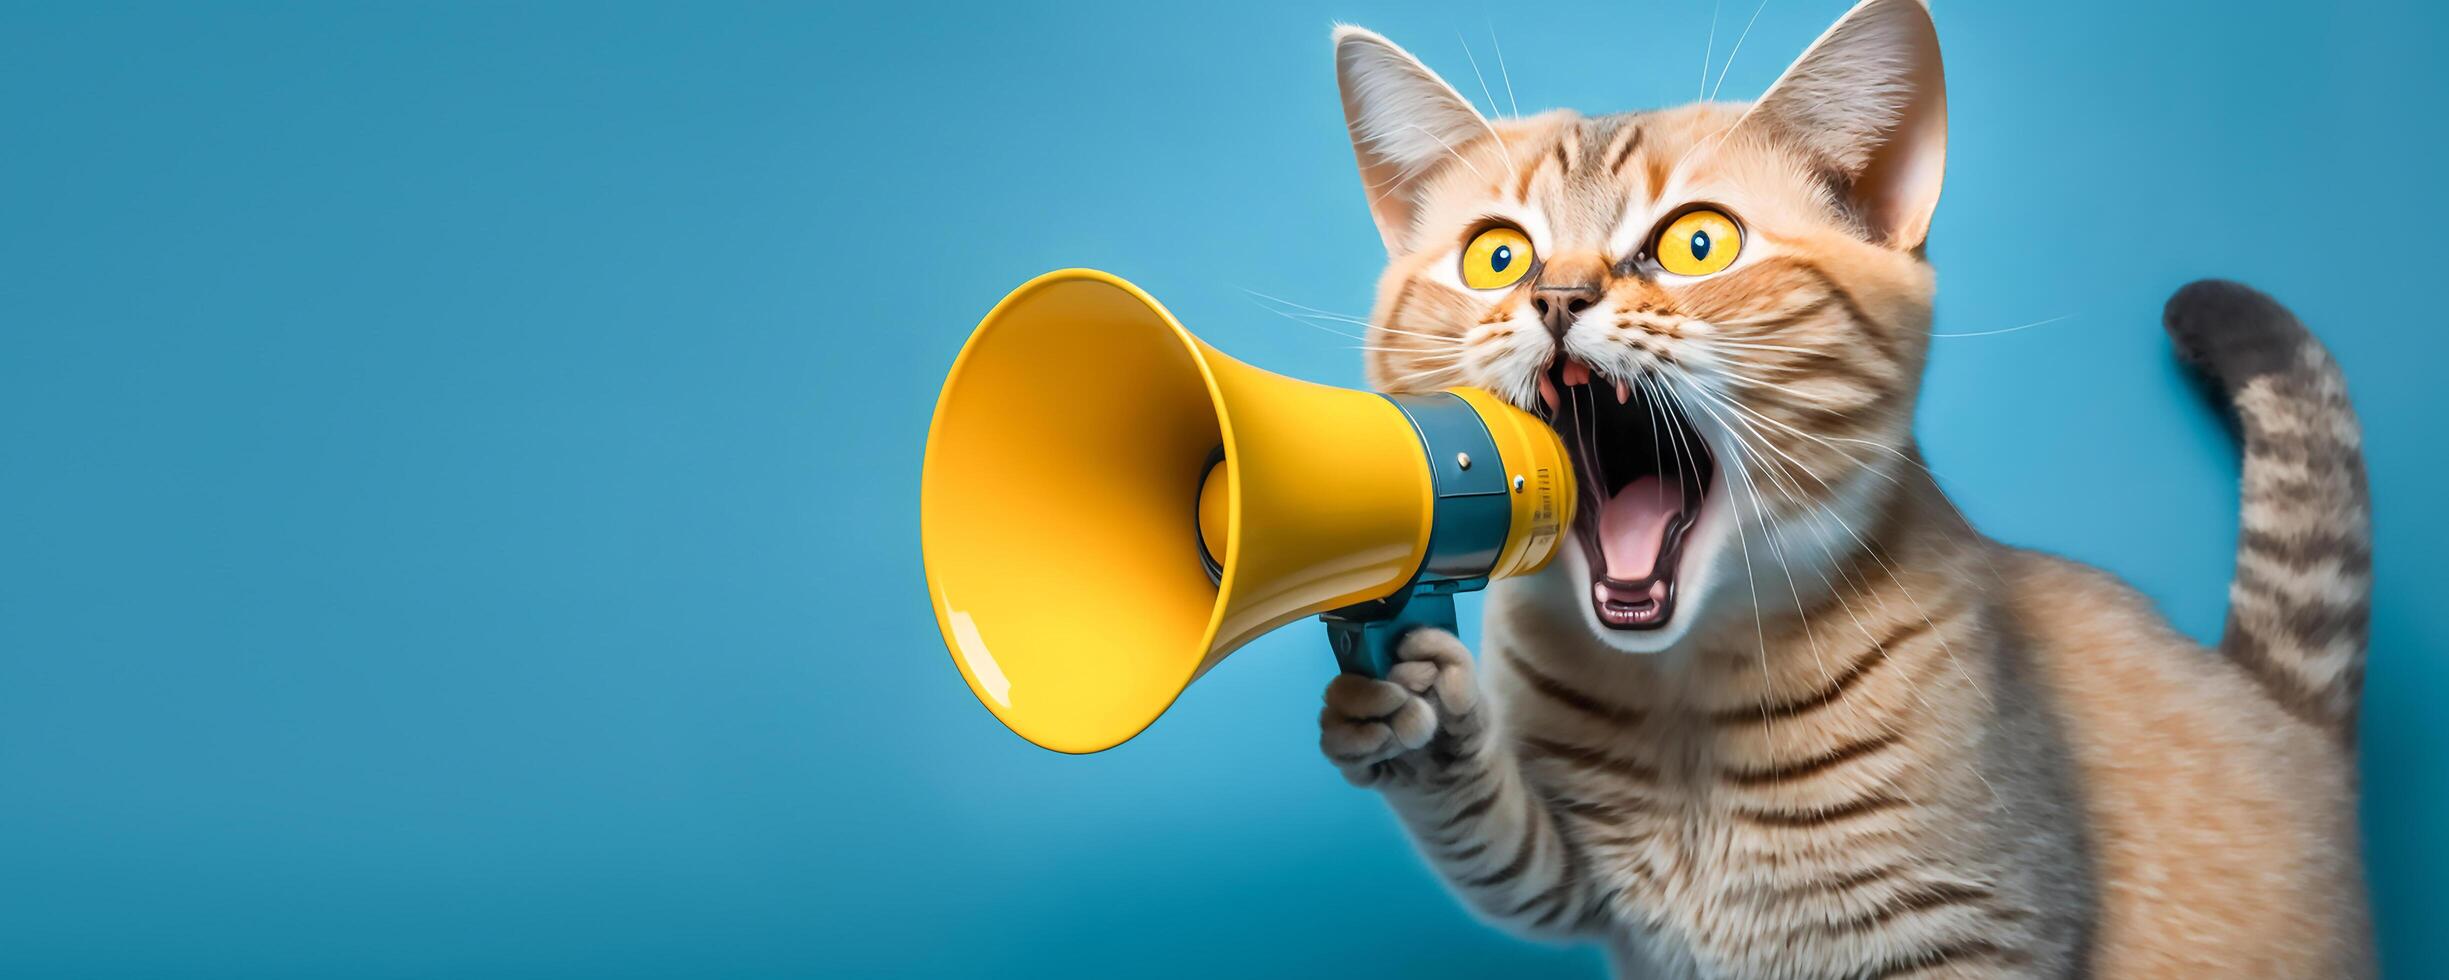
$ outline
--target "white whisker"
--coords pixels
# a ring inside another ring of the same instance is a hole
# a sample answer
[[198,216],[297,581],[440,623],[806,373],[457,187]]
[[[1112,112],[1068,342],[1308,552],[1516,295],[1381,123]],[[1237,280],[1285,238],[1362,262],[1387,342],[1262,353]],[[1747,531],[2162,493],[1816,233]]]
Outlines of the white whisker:
[[1363,322],[1349,315],[1310,306],[1288,300],[1245,287],[1237,287],[1247,294],[1265,300],[1311,313],[1357,322]]
[[1714,37],[1722,0],[1713,0],[1712,14],[1708,37],[1705,44],[1704,59],[1700,72],[1699,84],[1696,90],[1696,98],[1705,100],[1708,87],[1710,65],[1714,57]]
[[1714,101],[1728,71],[1739,53],[1744,41],[1769,0],[1761,0],[1731,49],[1728,61],[1721,66],[1716,81],[1709,89],[1707,99]]
[[1743,349],[1782,352],[1803,355],[1817,355],[1823,353],[1806,348],[1719,339],[1710,339],[1706,344],[1733,347]]
[[1262,304],[1262,309],[1293,322],[1340,337],[1357,341],[1364,341],[1368,338],[1335,329],[1303,318],[1296,314],[1290,312],[1267,307]]
[[1450,350],[1442,350],[1423,348],[1388,347],[1363,344],[1349,347],[1348,349],[1381,353],[1413,355],[1424,358],[1459,358],[1466,352],[1458,346]]
[[[1780,474],[1786,467],[1761,454],[1758,447],[1765,446],[1784,455],[1766,436],[1755,428],[1752,436],[1747,437],[1743,432],[1726,427],[1725,419],[1712,411],[1711,415],[1736,443],[1738,463],[1747,453],[1771,479],[1771,483],[1796,509],[1798,514],[1818,524],[1823,515],[1848,533],[1867,554],[1877,560],[1880,556],[1833,510],[1824,505],[1804,500],[1801,486],[1792,480],[1791,474]],[[1814,567],[1813,572],[1821,581],[1829,596],[1854,624],[1866,641],[1877,644],[1879,639],[1871,633],[1854,608],[1854,600],[1870,601],[1868,581],[1845,576],[1843,589],[1823,571]],[[1937,634],[1935,625],[1930,624],[1927,614],[1923,614],[1924,623],[1930,626],[1941,645],[1941,649],[1965,680],[1985,702],[1989,701],[1988,691],[1973,684],[1947,645],[1943,634]],[[1729,409],[1744,410],[1743,406],[1727,400],[1697,383],[1687,385],[1694,394],[1710,398]],[[1909,694],[1928,712],[1935,715],[1937,710],[1907,674],[1905,684]],[[1918,602],[1914,601],[1908,587],[1889,569],[1890,577],[1917,612],[1921,612]],[[1862,719],[1861,712],[1848,701],[1839,704],[1836,710],[1845,710],[1858,724]],[[1825,557],[1835,564],[1836,555],[1830,542],[1820,540],[1819,545]],[[1994,795],[1996,790],[1977,765],[1970,770]],[[1780,543],[1777,529],[1764,527],[1763,531],[1773,545]],[[1810,477],[1827,489],[1825,482],[1820,481],[1797,461],[1793,465],[1802,470],[1802,475]],[[1816,660],[1818,651],[1815,637],[1805,622],[1806,637],[1813,643]],[[1758,485],[1746,477],[1745,482],[1751,486],[1757,512]],[[1831,682],[1825,660],[1819,660],[1824,682]],[[1931,763],[1915,762],[1927,771],[1936,771]],[[1842,574],[1846,566],[1836,564]]]
[[1458,28],[1457,33],[1458,43],[1463,47],[1478,83],[1483,92],[1483,97],[1489,106],[1488,115],[1495,115],[1498,109],[1470,46]]
[[[1423,382],[1430,379],[1460,372],[1460,364],[1450,364],[1442,366],[1408,372],[1389,378],[1387,384],[1380,386],[1385,389],[1400,389],[1408,386],[1414,382]],[[1449,383],[1437,382],[1436,387],[1452,387]]]
[[2048,325],[2072,318],[2077,314],[2066,314],[2017,326],[1993,330],[1969,332],[1949,333],[1934,332],[1929,335],[1934,338],[1965,338],[1991,336],[2012,333]]
[[[1809,647],[1824,684],[1833,685],[1835,679],[1811,625],[1782,540],[1776,527],[1767,518],[1758,485],[1751,475],[1751,464],[1744,462],[1744,454],[1750,451],[1775,482],[1776,475],[1765,459],[1749,447],[1739,432],[1728,426],[1723,418],[1705,404],[1698,405],[1733,436],[1737,451],[1731,459],[1736,465],[1729,467],[1750,493],[1754,511],[1773,556],[1778,559],[1788,579],[1790,591]],[[1689,407],[1695,403],[1683,402],[1679,397],[1679,402]],[[1781,485],[1780,494],[1787,493]]]
[[[1421,125],[1409,123],[1409,128],[1416,130],[1436,141],[1458,160],[1484,181],[1489,178],[1441,136]],[[1508,163],[1510,173],[1510,161]]]
[[[1382,202],[1386,195],[1399,190],[1406,182],[1426,169],[1424,163],[1398,170],[1382,182],[1364,185],[1372,192],[1370,196],[1373,205]],[[1517,177],[1507,145],[1488,121],[1474,112],[1473,116],[1489,136],[1510,177]],[[1428,136],[1483,180],[1489,178],[1466,158],[1451,144],[1431,130],[1416,123],[1407,127]],[[1374,143],[1389,138],[1392,134],[1379,134],[1360,138],[1361,143]]]
[[[1900,573],[1888,564],[1885,558],[1865,539],[1858,532],[1832,511],[1828,511],[1828,516],[1835,520],[1864,552],[1882,567],[1896,585],[1899,592],[1922,618],[1926,626],[1930,628],[1935,638],[1940,644],[1942,652],[1969,687],[1973,689],[1993,711],[1997,707],[1991,698],[1987,689],[1974,682],[1969,673],[1964,667],[1960,659],[1956,657],[1948,643],[1945,634],[1937,628],[1935,623],[1905,583]],[[1786,457],[1806,476],[1819,483],[1826,492],[1835,493],[1834,488],[1799,462]],[[1721,403],[1736,409],[1740,412],[1748,410],[1732,400],[1717,395]],[[1782,449],[1778,449],[1773,443],[1768,442],[1764,436],[1762,441],[1781,455],[1785,455]],[[1880,472],[1876,469],[1865,466],[1866,470],[1872,472]],[[1694,390],[1709,394],[1696,385]],[[1768,419],[1763,416],[1764,420],[1774,422]],[[1996,575],[1995,567],[1992,574]],[[1985,554],[1984,561],[1988,560]],[[1968,523],[1967,530],[1971,528]],[[1857,461],[1857,465],[1862,465]]]
[[1421,332],[1404,330],[1388,326],[1371,325],[1373,329],[1390,334],[1446,343],[1460,343],[1460,338],[1454,335],[1425,333]]
[[1293,312],[1288,315],[1298,316],[1302,318],[1350,324],[1365,327],[1372,326],[1371,320],[1334,314]]
[[[1750,604],[1755,620],[1755,648],[1761,673],[1764,678],[1770,675],[1765,636],[1765,629],[1758,593],[1756,574],[1749,550],[1748,539],[1738,508],[1734,521],[1750,599]],[[1768,700],[1763,698],[1760,704],[1765,740],[1774,745],[1776,732]],[[1654,383],[1650,375],[1645,374],[1638,379],[1654,402],[1663,394],[1663,381]],[[1729,496],[1733,496],[1734,486],[1730,484]]]
[[1518,119],[1521,115],[1510,81],[1510,75],[1506,68],[1505,60],[1492,21],[1489,26],[1491,42],[1500,66],[1500,71],[1508,96],[1510,115]]
[[[1287,300],[1244,287],[1237,287],[1250,296],[1261,301],[1260,305],[1269,312],[1303,322],[1319,320],[1348,324],[1393,335],[1404,336],[1443,343],[1457,343],[1457,336],[1406,330],[1391,326],[1382,326],[1367,320],[1326,311]],[[1308,312],[1295,312],[1269,307],[1266,303],[1275,303]],[[1358,336],[1329,329],[1330,332],[1357,340],[1368,340],[1366,336]]]
[[[1761,464],[1762,471],[1771,476],[1773,486],[1795,506],[1800,515],[1818,524],[1823,516],[1834,521],[1860,544],[1860,538],[1835,512],[1824,505],[1813,503],[1802,499],[1803,492],[1799,484],[1793,482],[1790,475],[1781,476],[1779,472],[1785,468],[1761,455],[1752,440],[1758,438],[1758,445],[1766,445],[1775,450],[1774,444],[1756,431],[1753,438],[1746,438],[1742,432],[1730,432],[1741,452],[1747,452]],[[1848,617],[1863,638],[1874,645],[1879,644],[1879,638],[1872,633],[1854,608],[1854,600],[1870,601],[1868,580],[1858,581],[1845,573],[1845,566],[1836,562],[1836,554],[1830,541],[1819,541],[1824,556],[1839,570],[1844,580],[1842,590],[1837,581],[1830,579],[1825,571],[1812,569],[1828,592],[1829,596]],[[1908,673],[1905,677],[1907,691],[1926,712],[1934,716],[1939,713]],[[1862,712],[1849,701],[1839,701],[1838,710],[1844,710],[1859,724],[1862,720]],[[1977,765],[1970,771],[1995,794],[1995,787],[1991,785]],[[1917,760],[1914,764],[1928,771],[1936,771],[1934,763]],[[1828,674],[1826,661],[1820,661],[1824,683],[1834,683]],[[1898,581],[1899,590],[1911,595],[1902,582]],[[1764,529],[1764,533],[1774,538],[1776,532]],[[1944,637],[1940,636],[1942,651],[1946,652]],[[1976,689],[1987,701],[1987,692]],[[1731,408],[1739,407],[1731,403],[1721,402]],[[1696,392],[1708,394],[1695,385]],[[1803,475],[1812,476],[1805,468]],[[1868,545],[1861,545],[1868,553]],[[1722,417],[1719,424],[1724,425]],[[1753,492],[1757,495],[1756,486]]]

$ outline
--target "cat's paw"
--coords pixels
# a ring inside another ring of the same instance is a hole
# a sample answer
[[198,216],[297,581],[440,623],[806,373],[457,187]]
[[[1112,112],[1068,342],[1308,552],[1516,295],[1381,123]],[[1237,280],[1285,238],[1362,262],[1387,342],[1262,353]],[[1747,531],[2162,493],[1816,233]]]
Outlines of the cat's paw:
[[1423,751],[1438,741],[1452,747],[1478,732],[1478,692],[1467,647],[1451,633],[1425,628],[1409,632],[1397,646],[1396,661],[1385,680],[1347,674],[1337,676],[1327,685],[1321,719],[1321,749],[1353,784],[1365,786],[1421,774],[1429,769]]

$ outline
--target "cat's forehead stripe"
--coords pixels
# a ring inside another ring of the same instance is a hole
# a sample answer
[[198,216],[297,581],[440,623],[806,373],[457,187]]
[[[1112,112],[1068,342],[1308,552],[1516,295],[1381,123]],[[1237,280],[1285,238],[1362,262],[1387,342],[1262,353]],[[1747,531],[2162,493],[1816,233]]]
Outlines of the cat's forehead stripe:
[[1628,186],[1624,172],[1637,156],[1647,156],[1649,184],[1638,191],[1654,195],[1668,162],[1651,152],[1639,114],[1564,121],[1544,135],[1547,145],[1535,151],[1520,174],[1513,198],[1530,205],[1536,192],[1543,210],[1552,217],[1553,247],[1591,247],[1603,242],[1637,191]]
[[1637,121],[1628,121],[1619,128],[1624,135],[1618,138],[1617,147],[1608,164],[1608,172],[1620,176],[1624,165],[1641,145],[1642,137],[1642,128]]

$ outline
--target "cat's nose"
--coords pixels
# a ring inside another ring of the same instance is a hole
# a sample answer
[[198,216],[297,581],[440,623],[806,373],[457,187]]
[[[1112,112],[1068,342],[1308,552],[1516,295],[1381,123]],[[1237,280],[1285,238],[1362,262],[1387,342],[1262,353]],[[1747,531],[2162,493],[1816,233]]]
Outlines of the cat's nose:
[[1560,340],[1583,311],[1596,303],[1602,294],[1597,281],[1576,281],[1562,284],[1543,283],[1534,289],[1532,304],[1549,333]]
[[1584,310],[1596,304],[1602,295],[1608,271],[1606,261],[1594,252],[1572,251],[1557,256],[1544,264],[1533,289],[1532,304],[1551,336],[1561,339]]

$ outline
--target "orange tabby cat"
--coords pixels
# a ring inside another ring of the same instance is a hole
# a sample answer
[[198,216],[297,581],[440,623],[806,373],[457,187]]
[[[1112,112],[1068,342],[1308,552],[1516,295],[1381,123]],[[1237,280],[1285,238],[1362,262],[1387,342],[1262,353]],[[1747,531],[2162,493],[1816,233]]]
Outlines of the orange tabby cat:
[[1329,685],[1321,744],[1354,782],[1378,788],[1455,891],[1484,917],[1526,934],[1598,942],[1629,975],[1779,977],[2002,976],[2342,977],[2374,972],[2353,816],[2353,724],[2368,622],[2369,526],[2357,427],[2337,366],[2288,311],[2241,285],[2197,282],[2169,301],[2166,323],[2181,350],[2229,393],[2244,441],[2243,521],[2228,629],[2216,652],[2178,635],[2134,590],[2092,568],[1995,543],[1970,529],[1925,473],[1909,426],[1931,320],[1934,272],[1922,254],[1945,164],[1946,96],[1936,33],[1919,0],[1866,0],[1826,32],[1759,101],[1587,118],[1564,112],[1491,122],[1409,54],[1366,30],[1335,34],[1344,107],[1373,212],[1391,257],[1372,317],[1372,380],[1389,392],[1477,384],[1554,421],[1587,481],[1573,545],[1542,574],[1490,589],[1481,664],[1450,634],[1415,632],[1386,681],[1344,675]]

